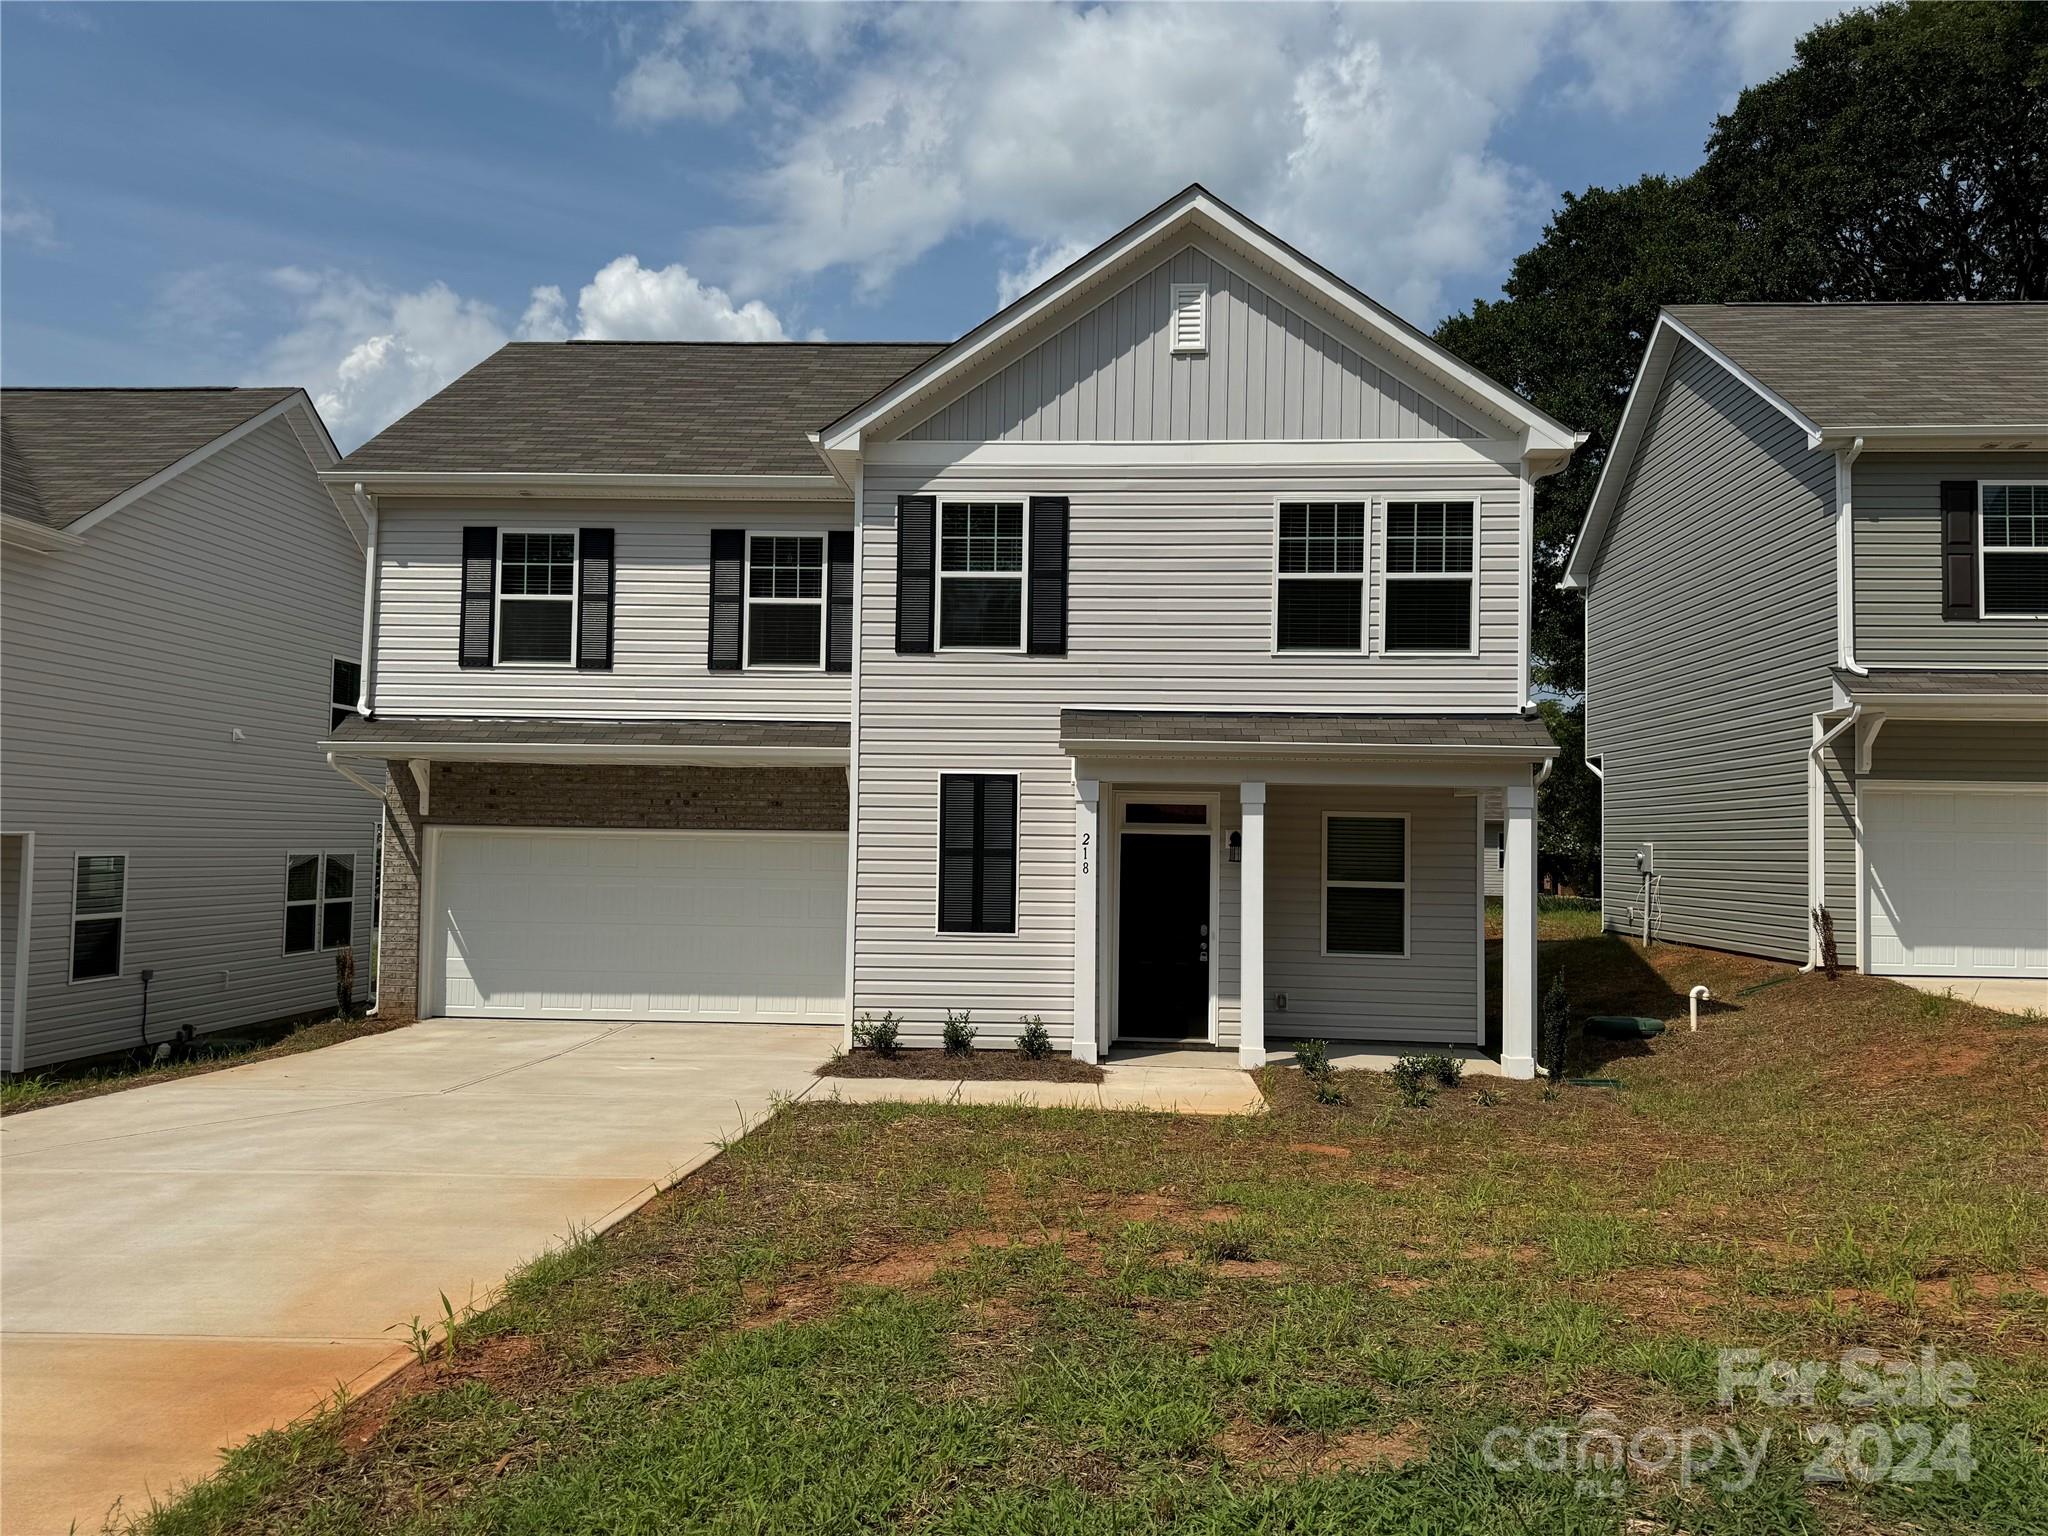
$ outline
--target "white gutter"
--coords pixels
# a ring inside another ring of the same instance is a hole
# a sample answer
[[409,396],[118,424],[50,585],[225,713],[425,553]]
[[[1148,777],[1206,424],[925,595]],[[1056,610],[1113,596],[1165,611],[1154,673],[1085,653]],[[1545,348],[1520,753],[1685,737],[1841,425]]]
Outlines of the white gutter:
[[1555,768],[1556,757],[1546,757],[1541,762],[1533,781],[1533,788],[1540,788]]
[[1825,906],[1826,852],[1826,823],[1824,802],[1822,754],[1835,739],[1856,726],[1863,714],[1863,704],[1852,703],[1847,714],[1824,734],[1820,729],[1820,715],[1815,715],[1813,724],[1816,737],[1809,754],[1809,894],[1806,917],[1809,939],[1809,959],[1801,972],[1810,972],[1820,963],[1819,938],[1811,917],[1815,909]]
[[1408,744],[1314,742],[1286,743],[1246,741],[1189,741],[1128,738],[1061,738],[1059,747],[1071,756],[1112,757],[1177,756],[1349,758],[1403,758],[1428,757],[1456,760],[1479,758],[1518,758],[1533,761],[1554,759],[1561,750],[1554,745],[1548,748],[1515,745],[1418,743]]
[[380,493],[452,494],[581,492],[592,495],[628,495],[682,497],[700,495],[785,497],[815,495],[838,499],[848,493],[846,485],[836,474],[677,474],[655,473],[444,471],[342,471],[321,474],[325,483],[348,484]]
[[843,766],[849,761],[849,748],[834,746],[758,746],[555,743],[511,743],[378,741],[321,742],[330,756],[368,757],[384,760],[408,760],[519,763],[609,763],[726,766]]
[[351,767],[347,766],[335,752],[326,753],[327,764],[343,777],[380,801],[385,799],[385,792],[367,781]]
[[1837,574],[1836,589],[1839,666],[1856,676],[1868,676],[1868,670],[1857,662],[1854,655],[1854,610],[1853,465],[1865,448],[1865,438],[1859,435],[1848,445],[1837,449],[1835,481],[1837,504],[1836,548]]
[[365,552],[365,572],[359,688],[356,710],[359,716],[367,719],[373,714],[373,675],[379,577],[378,552],[379,515],[374,498],[366,494],[363,484],[359,481],[353,485],[352,495],[359,514],[363,517],[366,531]]

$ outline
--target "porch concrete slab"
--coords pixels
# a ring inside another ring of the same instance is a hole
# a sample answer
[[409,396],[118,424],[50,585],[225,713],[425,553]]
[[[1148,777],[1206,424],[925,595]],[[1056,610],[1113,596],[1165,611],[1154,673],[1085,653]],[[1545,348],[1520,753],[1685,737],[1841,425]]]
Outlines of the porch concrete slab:
[[1110,1047],[1104,1066],[1128,1066],[1225,1071],[1240,1071],[1235,1048],[1221,1049],[1205,1046],[1168,1046],[1119,1045]]
[[2013,1014],[2035,1013],[2048,1015],[2048,979],[1956,977],[1887,977],[1915,990],[1935,995],[1952,995],[1957,999],[1980,1007]]
[[[1351,1041],[1329,1041],[1328,1056],[1333,1066],[1340,1070],[1388,1071],[1401,1056],[1445,1054],[1463,1062],[1466,1073],[1475,1076],[1502,1076],[1500,1061],[1475,1047],[1424,1042],[1409,1043]],[[1296,1042],[1292,1039],[1268,1040],[1268,1056],[1272,1064],[1294,1069],[1293,1049]]]
[[1104,1081],[1099,1085],[1102,1106],[1111,1109],[1140,1109],[1204,1115],[1238,1115],[1260,1113],[1266,1108],[1265,1098],[1250,1075],[1241,1070],[1219,1071],[1209,1067],[1158,1066],[1111,1062],[1104,1065]]
[[336,1383],[392,1360],[411,1318],[438,1315],[443,1291],[456,1305],[490,1300],[508,1271],[576,1231],[602,1230],[790,1098],[807,1092],[841,1036],[834,1026],[735,1026],[439,1020],[305,1054],[26,1113],[0,1122],[0,1346],[5,1362],[3,1532],[98,1528],[116,1498],[127,1505],[211,1471],[220,1447],[318,1406]]

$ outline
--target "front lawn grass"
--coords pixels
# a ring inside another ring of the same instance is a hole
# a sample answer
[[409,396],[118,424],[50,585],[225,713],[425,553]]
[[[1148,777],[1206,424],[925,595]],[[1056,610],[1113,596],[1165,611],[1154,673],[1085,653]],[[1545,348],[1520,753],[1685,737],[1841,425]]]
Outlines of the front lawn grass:
[[280,1035],[276,1028],[248,1031],[244,1038],[257,1042],[240,1048],[201,1035],[198,1048],[204,1053],[184,1061],[160,1065],[93,1065],[59,1069],[0,1080],[0,1116],[66,1103],[313,1050],[398,1027],[402,1024],[364,1016],[349,1018],[336,1017],[291,1026]]
[[[139,1522],[151,1533],[1157,1532],[1690,1533],[2040,1532],[2048,1523],[2048,1040],[2042,1026],[1855,976],[1834,984],[1766,962],[1584,935],[1545,946],[1584,1006],[1677,1020],[1661,1039],[1581,1046],[1581,1063],[1619,1091],[1467,1079],[1408,1110],[1378,1074],[1342,1074],[1347,1104],[1313,1103],[1298,1071],[1266,1069],[1272,1114],[1235,1120],[1006,1107],[804,1104],[788,1109],[603,1239],[566,1245],[518,1274],[504,1299],[379,1393],[235,1449],[217,1477]],[[1589,1491],[1573,1471],[1491,1470],[1483,1454],[1490,1430],[1588,1422],[1605,1414],[1622,1428],[1707,1426],[1773,1436],[1756,1482],[1740,1489],[1649,1468]],[[1964,1408],[1852,1410],[1827,1394],[1813,1411],[1716,1402],[1718,1349],[1747,1346],[1769,1358],[1834,1360],[1854,1346],[1967,1360],[1976,1400]],[[1809,1486],[1807,1424],[1969,1425],[1972,1478]],[[1688,1034],[1683,994],[1698,981],[1722,1003]]]

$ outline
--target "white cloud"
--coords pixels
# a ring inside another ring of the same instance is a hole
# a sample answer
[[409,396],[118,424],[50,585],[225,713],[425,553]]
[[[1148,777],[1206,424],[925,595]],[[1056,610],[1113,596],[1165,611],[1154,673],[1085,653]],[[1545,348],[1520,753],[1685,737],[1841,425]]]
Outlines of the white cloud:
[[743,99],[737,80],[715,68],[696,67],[673,54],[650,54],[639,59],[614,90],[614,107],[621,120],[647,125],[689,117],[722,122],[740,109]]
[[[246,373],[255,382],[301,384],[308,388],[338,443],[352,448],[511,340],[559,341],[569,339],[782,340],[786,334],[777,313],[758,301],[737,305],[723,290],[703,284],[679,264],[652,270],[628,254],[608,263],[580,290],[573,331],[562,288],[552,285],[535,286],[515,330],[508,330],[496,307],[435,282],[411,292],[386,288],[345,273],[283,268],[266,274],[268,289],[286,305],[288,322]],[[209,270],[166,288],[165,322],[205,331],[244,312],[229,299],[231,275]]]
[[1600,6],[1589,24],[1570,29],[1566,48],[1584,72],[1562,94],[1616,116],[1651,108],[1692,77],[1703,75],[1727,86],[1726,108],[1742,87],[1768,79],[1794,63],[1794,43],[1806,31],[1845,10],[1844,5],[1801,0],[1753,0],[1749,3],[1702,6],[1627,4]]
[[1058,273],[1092,248],[1089,242],[1077,238],[1041,242],[1030,249],[1019,267],[1000,269],[997,280],[998,307],[1004,307]]
[[24,243],[42,251],[52,251],[62,248],[54,218],[43,208],[24,199],[11,196],[0,204],[0,236]]

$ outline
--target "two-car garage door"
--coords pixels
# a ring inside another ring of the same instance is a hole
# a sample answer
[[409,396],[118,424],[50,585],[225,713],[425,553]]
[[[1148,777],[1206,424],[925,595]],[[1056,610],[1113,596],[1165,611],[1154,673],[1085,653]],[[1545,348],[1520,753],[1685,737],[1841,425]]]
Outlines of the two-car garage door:
[[429,853],[429,1011],[458,1016],[832,1022],[841,1016],[844,989],[847,843],[845,834],[447,830],[434,832]]
[[1859,812],[1863,825],[1871,970],[1876,974],[2048,977],[2048,791],[2033,789],[1918,787],[1870,783],[1859,790]]

